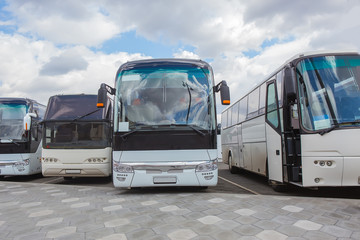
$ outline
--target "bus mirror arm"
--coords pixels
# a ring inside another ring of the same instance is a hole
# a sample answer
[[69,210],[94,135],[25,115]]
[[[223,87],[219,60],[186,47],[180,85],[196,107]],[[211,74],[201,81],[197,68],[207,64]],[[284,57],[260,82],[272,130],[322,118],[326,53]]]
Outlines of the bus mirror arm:
[[114,95],[115,93],[115,89],[104,83],[102,83],[98,91],[97,102],[97,107],[100,108],[104,108],[106,104],[107,100],[107,93]]
[[214,87],[214,91],[217,92],[221,91],[220,92],[221,101],[222,105],[229,105],[230,103],[230,93],[229,88],[225,80],[224,80],[222,81]]

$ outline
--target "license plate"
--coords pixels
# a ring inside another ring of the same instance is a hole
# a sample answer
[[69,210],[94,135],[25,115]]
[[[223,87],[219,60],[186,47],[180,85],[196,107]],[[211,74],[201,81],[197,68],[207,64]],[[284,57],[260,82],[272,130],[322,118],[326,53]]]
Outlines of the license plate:
[[173,184],[177,182],[177,178],[175,177],[154,177],[153,180],[154,184]]
[[81,170],[65,170],[65,173],[68,174],[80,174],[81,172]]

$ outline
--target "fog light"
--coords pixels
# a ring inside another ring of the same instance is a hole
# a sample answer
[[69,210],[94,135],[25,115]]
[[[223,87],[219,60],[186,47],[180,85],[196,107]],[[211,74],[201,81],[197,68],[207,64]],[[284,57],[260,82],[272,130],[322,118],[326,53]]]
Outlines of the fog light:
[[320,161],[320,166],[325,166],[325,161]]
[[214,175],[209,175],[211,176],[207,176],[203,177],[206,179],[204,180],[209,180],[213,179]]
[[124,177],[116,177],[118,181],[123,182],[127,179]]
[[320,182],[320,178],[316,178],[314,179],[315,183],[319,183]]
[[326,165],[330,167],[331,165],[332,167],[332,161],[328,161],[327,160]]

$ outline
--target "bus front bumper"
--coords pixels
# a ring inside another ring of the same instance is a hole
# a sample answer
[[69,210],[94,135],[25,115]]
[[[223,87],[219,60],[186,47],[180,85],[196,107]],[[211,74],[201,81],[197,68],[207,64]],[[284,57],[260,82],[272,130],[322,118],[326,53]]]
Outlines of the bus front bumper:
[[196,165],[178,166],[172,163],[157,165],[142,165],[114,164],[113,171],[113,183],[115,187],[124,188],[139,187],[184,186],[216,186],[218,179],[218,171],[216,163],[204,162]]

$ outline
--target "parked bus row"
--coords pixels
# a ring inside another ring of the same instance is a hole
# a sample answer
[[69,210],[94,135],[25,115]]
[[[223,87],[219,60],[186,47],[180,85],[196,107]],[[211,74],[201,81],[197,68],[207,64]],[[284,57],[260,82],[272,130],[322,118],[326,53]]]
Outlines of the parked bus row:
[[358,147],[358,138],[360,130],[360,55],[355,52],[340,52],[334,53],[316,53],[300,54],[290,59],[262,82],[222,112],[222,160],[229,165],[229,169],[233,173],[240,169],[248,170],[267,177],[275,190],[284,190],[290,184],[305,187],[340,186],[360,186],[360,151]]
[[[45,176],[60,176],[67,178],[85,176],[108,176],[112,174],[115,187],[178,186],[212,186],[217,184],[218,175],[217,160],[217,129],[215,93],[220,91],[222,104],[230,104],[229,90],[224,80],[215,86],[212,68],[208,63],[200,60],[170,59],[132,61],[124,64],[117,71],[114,88],[102,83],[97,95],[57,95],[50,98],[47,107],[28,99],[0,99],[1,152],[0,169],[0,176],[26,174],[33,174],[41,172]],[[108,93],[114,96],[109,98]]]

